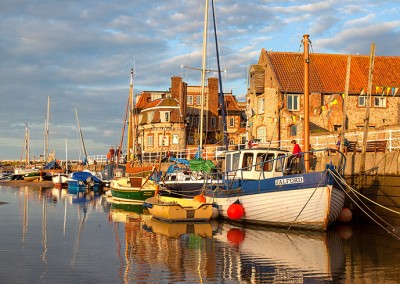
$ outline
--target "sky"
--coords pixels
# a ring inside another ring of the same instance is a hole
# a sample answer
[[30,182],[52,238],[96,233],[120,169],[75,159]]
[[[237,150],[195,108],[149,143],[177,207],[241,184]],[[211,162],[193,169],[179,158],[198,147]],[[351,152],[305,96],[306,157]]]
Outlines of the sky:
[[[30,158],[37,158],[44,153],[44,136],[45,120],[49,125],[48,149],[55,151],[57,159],[77,159],[82,157],[75,107],[77,111],[86,148],[89,155],[105,155],[111,145],[118,145],[121,139],[127,101],[129,93],[130,68],[134,68],[134,94],[146,90],[167,91],[170,86],[171,76],[180,76],[190,85],[200,85],[201,72],[183,67],[201,68],[205,0],[144,1],[136,0],[37,0],[33,1],[17,0],[0,0],[0,160],[18,160],[25,157],[23,150],[26,122],[30,133]],[[223,88],[225,92],[232,91],[239,101],[244,101],[247,88],[247,71],[249,66],[257,63],[262,48],[275,51],[292,52],[302,52],[301,40],[304,34],[309,34],[312,44],[310,52],[340,54],[369,54],[372,42],[376,44],[375,54],[382,56],[400,56],[400,1],[341,0],[315,1],[290,0],[214,0],[221,67],[224,71]],[[210,14],[207,55],[207,69],[216,70],[215,42]],[[48,97],[50,97],[50,116],[46,119]]]

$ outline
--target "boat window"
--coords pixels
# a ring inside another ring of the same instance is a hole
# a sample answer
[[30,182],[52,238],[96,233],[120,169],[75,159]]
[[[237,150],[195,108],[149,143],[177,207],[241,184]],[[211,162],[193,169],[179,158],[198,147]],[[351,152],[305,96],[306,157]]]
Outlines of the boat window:
[[284,154],[278,154],[278,159],[276,160],[275,171],[280,172],[283,170],[283,167],[285,160],[283,157],[286,155]]
[[243,157],[242,166],[243,171],[248,171],[252,170],[253,160],[253,153],[244,153]]
[[231,162],[232,158],[231,160],[232,155],[230,154],[226,154],[225,159],[225,170],[228,172],[232,170]]
[[172,176],[170,176],[170,180],[173,181],[174,181],[176,180],[176,176],[174,175]]
[[[272,171],[273,167],[273,163],[274,155],[273,153],[265,154],[267,153],[260,153],[257,155],[256,164],[256,170],[259,171],[262,169],[264,171],[268,172]],[[266,161],[268,162],[265,162]],[[264,162],[266,163],[263,163]]]
[[236,153],[232,155],[232,170],[238,170],[239,168],[240,153]]

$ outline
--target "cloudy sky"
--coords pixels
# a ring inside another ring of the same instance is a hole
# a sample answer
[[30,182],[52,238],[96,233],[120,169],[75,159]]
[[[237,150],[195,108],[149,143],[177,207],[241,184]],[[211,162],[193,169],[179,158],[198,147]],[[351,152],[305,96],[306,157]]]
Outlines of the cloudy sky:
[[[0,8],[0,160],[11,159],[19,160],[22,154],[26,122],[30,126],[31,158],[44,153],[44,126],[47,109],[47,100],[50,96],[49,149],[54,149],[58,159],[65,159],[65,141],[68,140],[68,158],[78,158],[80,152],[75,107],[77,108],[84,139],[89,155],[105,154],[110,145],[119,144],[129,89],[130,68],[135,67],[134,91],[136,95],[144,90],[168,90],[171,76],[181,76],[190,85],[200,85],[200,72],[186,69],[180,66],[201,67],[201,52],[204,9],[204,0],[153,0],[149,1],[129,0],[37,0],[33,1],[17,0],[1,0]],[[242,101],[246,92],[246,72],[249,65],[257,63],[261,48],[277,51],[299,52],[303,34],[308,33],[312,42],[312,51],[318,53],[353,54],[358,53],[368,55],[372,41],[376,43],[376,55],[400,56],[400,6],[398,1],[340,0],[319,1],[245,0],[215,0],[216,13],[222,69],[226,70],[224,77],[224,91],[231,91]],[[209,69],[216,69],[213,36],[210,32],[207,63]]]

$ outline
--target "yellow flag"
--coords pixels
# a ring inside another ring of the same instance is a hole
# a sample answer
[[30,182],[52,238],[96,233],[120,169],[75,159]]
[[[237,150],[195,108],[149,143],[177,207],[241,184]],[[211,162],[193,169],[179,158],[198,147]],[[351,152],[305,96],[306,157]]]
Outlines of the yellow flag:
[[387,87],[387,96],[391,90],[391,87]]
[[334,105],[338,104],[338,100],[336,99],[335,99],[331,102],[331,106]]

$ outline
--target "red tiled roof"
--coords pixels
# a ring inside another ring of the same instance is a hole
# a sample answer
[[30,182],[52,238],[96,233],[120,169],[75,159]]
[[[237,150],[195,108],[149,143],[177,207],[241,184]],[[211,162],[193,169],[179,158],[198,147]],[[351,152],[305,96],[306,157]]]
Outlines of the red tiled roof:
[[[320,54],[310,53],[309,78],[309,88],[310,92],[321,93],[344,93],[346,76],[347,60],[348,55],[332,54]],[[268,59],[280,85],[283,91],[294,93],[302,93],[304,89],[304,61],[302,53],[279,52],[268,52],[263,50]],[[372,93],[375,93],[376,86],[383,87],[400,87],[400,57],[390,56],[375,56],[372,85]],[[349,89],[349,94],[359,94],[362,89],[367,93],[370,56],[364,55],[351,55],[351,63]]]

